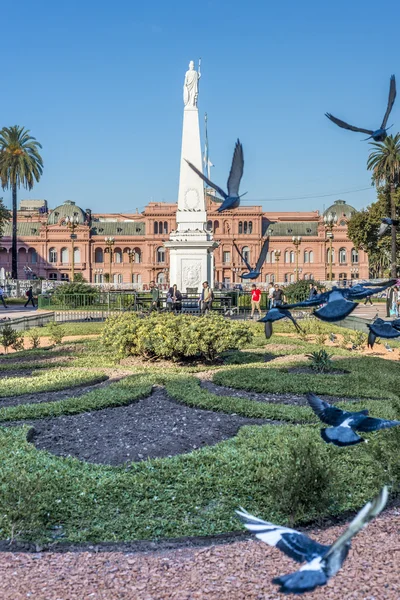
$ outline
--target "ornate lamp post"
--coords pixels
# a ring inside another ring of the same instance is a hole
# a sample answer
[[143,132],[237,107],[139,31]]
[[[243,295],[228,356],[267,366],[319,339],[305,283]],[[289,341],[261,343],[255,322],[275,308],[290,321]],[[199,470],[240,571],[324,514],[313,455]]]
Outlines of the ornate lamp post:
[[67,225],[71,232],[70,236],[71,242],[72,257],[71,258],[71,281],[74,282],[74,269],[75,265],[74,252],[74,243],[78,236],[74,232],[76,228],[79,224],[78,216],[67,216],[65,220]]
[[300,280],[299,279],[299,275],[298,260],[300,251],[299,248],[300,245],[302,240],[301,236],[292,236],[292,241],[296,249],[296,266],[295,270],[296,276],[296,281]]
[[128,257],[130,265],[130,283],[133,283],[133,264],[135,261],[135,251],[132,249],[128,249],[127,252]]
[[329,280],[332,281],[332,262],[333,264],[332,255],[332,247],[333,235],[332,231],[336,224],[338,219],[336,213],[334,216],[331,212],[329,215],[325,215],[323,219],[326,232],[327,242],[329,239]]
[[105,245],[106,243],[105,253],[109,253],[109,283],[111,283],[112,266],[113,252],[113,247],[115,243],[115,239],[112,237],[105,237]]
[[279,261],[281,254],[281,250],[274,250],[274,253],[276,265],[276,283],[278,283],[279,279]]

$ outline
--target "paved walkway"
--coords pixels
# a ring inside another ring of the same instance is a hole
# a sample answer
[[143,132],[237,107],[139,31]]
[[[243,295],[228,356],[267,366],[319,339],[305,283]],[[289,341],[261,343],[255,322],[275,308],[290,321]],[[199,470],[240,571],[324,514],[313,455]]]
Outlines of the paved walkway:
[[[30,316],[38,312],[37,308],[33,308],[32,305],[25,308],[24,305],[11,305],[6,309],[0,304],[0,319],[7,317],[11,319],[21,318],[26,316]],[[39,311],[39,312],[49,312],[47,311]]]

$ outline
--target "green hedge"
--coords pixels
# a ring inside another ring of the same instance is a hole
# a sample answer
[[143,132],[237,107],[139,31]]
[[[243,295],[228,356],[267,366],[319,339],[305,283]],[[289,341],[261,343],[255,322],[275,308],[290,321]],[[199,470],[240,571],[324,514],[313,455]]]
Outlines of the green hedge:
[[88,372],[78,369],[66,368],[63,370],[57,369],[51,369],[45,372],[33,372],[30,378],[22,377],[6,377],[2,379],[0,390],[0,397],[17,396],[25,394],[56,391],[87,384],[91,385],[105,380],[109,377],[100,372]]

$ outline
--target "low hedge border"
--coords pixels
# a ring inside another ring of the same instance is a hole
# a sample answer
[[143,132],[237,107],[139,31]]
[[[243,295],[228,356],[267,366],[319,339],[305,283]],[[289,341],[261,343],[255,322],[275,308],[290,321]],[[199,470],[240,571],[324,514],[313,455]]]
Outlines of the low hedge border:
[[2,383],[0,389],[0,398],[25,395],[26,394],[49,392],[60,391],[66,389],[83,385],[92,385],[107,380],[108,376],[101,372],[88,372],[81,369],[66,368],[61,371],[57,368],[41,372],[40,371],[32,373],[31,377],[7,377],[2,379]]

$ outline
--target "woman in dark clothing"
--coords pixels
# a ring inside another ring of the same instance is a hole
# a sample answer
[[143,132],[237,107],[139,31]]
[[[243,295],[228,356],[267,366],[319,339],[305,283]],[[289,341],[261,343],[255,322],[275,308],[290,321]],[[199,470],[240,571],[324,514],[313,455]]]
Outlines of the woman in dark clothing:
[[175,283],[171,288],[170,286],[169,292],[168,292],[171,296],[173,303],[173,310],[179,313],[182,309],[182,296],[181,292],[177,289],[177,285]]

